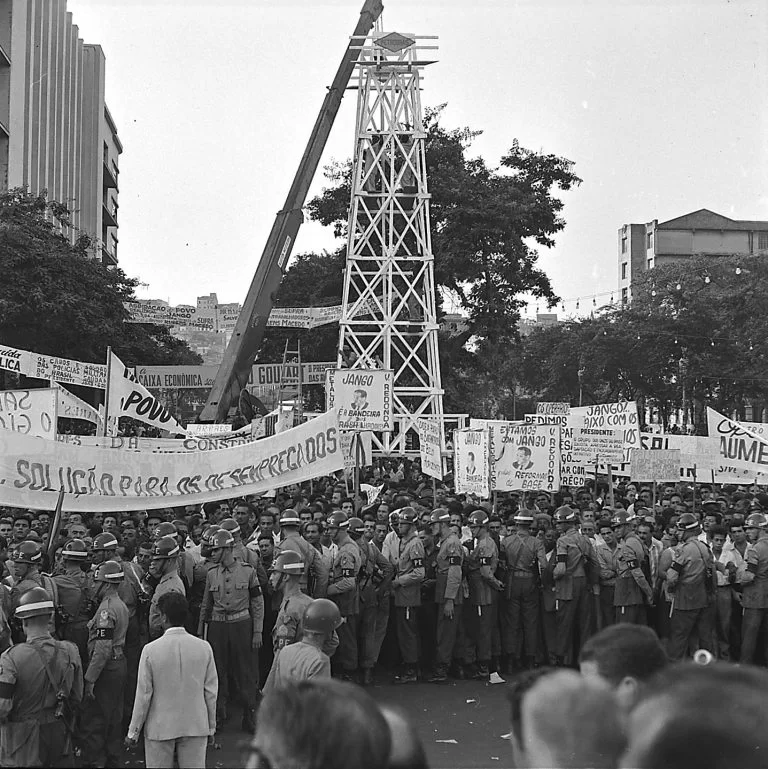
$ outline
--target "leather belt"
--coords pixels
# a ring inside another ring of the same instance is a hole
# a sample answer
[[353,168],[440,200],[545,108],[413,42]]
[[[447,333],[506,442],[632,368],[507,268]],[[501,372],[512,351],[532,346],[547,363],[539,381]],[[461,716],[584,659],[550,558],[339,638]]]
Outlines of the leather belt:
[[528,577],[532,578],[534,576],[533,572],[526,571],[522,570],[517,570],[510,572],[510,575],[514,577]]
[[230,613],[226,613],[212,612],[211,622],[235,622],[250,617],[250,609],[246,609],[238,612]]

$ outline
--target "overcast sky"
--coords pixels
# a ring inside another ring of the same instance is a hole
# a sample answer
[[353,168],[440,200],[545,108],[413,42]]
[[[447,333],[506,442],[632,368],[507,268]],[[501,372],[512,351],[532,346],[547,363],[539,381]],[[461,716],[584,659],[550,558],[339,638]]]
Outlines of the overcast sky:
[[[443,124],[484,130],[471,150],[495,166],[516,137],[523,146],[570,158],[584,184],[564,196],[566,227],[552,250],[541,249],[541,262],[571,315],[580,295],[582,312],[595,295],[617,289],[617,228],[624,223],[669,219],[703,207],[739,219],[768,219],[768,4],[763,0],[632,1],[384,0],[384,29],[439,35],[439,62],[426,69],[424,105],[448,103]],[[120,161],[119,260],[123,270],[149,284],[138,296],[192,304],[198,295],[216,292],[221,302],[242,301],[277,211],[282,205],[322,101],[358,17],[363,0],[223,0],[219,2],[152,0],[67,0],[84,42],[101,44],[106,55],[107,101],[125,149]],[[348,90],[321,164],[350,156],[353,149],[355,93]],[[293,254],[335,246],[331,233],[317,224],[304,223]],[[319,171],[310,194],[318,193],[325,183]]]

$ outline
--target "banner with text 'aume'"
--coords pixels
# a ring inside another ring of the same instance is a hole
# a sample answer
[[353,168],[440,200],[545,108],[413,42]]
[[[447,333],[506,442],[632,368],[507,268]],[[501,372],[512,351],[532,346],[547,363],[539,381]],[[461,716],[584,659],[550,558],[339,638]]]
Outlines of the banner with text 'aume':
[[748,470],[752,479],[762,473],[768,473],[768,441],[745,429],[737,422],[708,407],[707,412],[708,430],[709,436],[717,438],[717,445],[719,466],[716,470],[716,474],[731,474],[738,476],[742,470]]
[[293,429],[257,442],[216,451],[166,454],[82,447],[0,430],[0,505],[45,510],[55,509],[59,488],[65,491],[64,510],[72,512],[91,511],[114,512],[180,506],[261,493],[335,472],[344,466],[336,415],[328,412]]

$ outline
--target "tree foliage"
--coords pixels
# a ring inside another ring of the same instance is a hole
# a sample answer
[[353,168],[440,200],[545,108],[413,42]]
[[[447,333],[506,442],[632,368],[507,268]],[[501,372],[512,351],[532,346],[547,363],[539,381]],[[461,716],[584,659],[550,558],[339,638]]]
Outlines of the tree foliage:
[[88,255],[89,239],[82,235],[73,246],[64,234],[71,225],[65,205],[46,200],[45,194],[33,195],[21,189],[0,194],[0,312],[0,342],[17,348],[89,362],[104,362],[106,346],[110,345],[128,365],[199,363],[200,359],[185,343],[171,336],[167,328],[145,324],[128,324],[123,302],[135,300],[134,289],[139,283],[118,268],[108,268]]

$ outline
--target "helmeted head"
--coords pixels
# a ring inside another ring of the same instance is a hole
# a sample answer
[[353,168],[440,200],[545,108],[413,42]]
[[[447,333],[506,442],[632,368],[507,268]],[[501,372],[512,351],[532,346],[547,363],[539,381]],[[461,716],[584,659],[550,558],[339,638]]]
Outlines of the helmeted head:
[[351,537],[357,542],[362,536],[364,532],[364,521],[358,517],[354,516],[348,519],[348,531]]
[[221,528],[229,532],[232,536],[234,541],[237,542],[240,538],[241,532],[240,527],[235,518],[229,517],[222,520],[220,524]]
[[74,564],[81,564],[87,562],[89,557],[88,548],[85,542],[80,539],[72,539],[67,542],[62,550],[62,557],[65,563]]
[[435,508],[430,517],[430,529],[433,536],[436,537],[440,536],[442,532],[441,523],[442,516],[446,516],[446,520],[450,523],[450,514],[443,508]]
[[337,542],[348,529],[349,524],[349,520],[346,514],[340,511],[336,511],[329,516],[326,523],[326,531],[333,542]]
[[202,557],[206,558],[210,558],[212,554],[211,551],[211,543],[213,535],[222,529],[218,524],[209,524],[203,531],[201,536],[200,551]]
[[235,542],[233,535],[228,530],[221,528],[212,535],[210,544],[212,561],[216,563],[220,563],[227,553],[231,553],[233,549]]
[[563,505],[556,510],[553,517],[556,529],[561,532],[568,530],[576,524],[577,518],[577,511],[567,505]]
[[286,509],[281,513],[279,524],[281,529],[286,527],[291,528],[298,528],[301,524],[301,520],[297,511],[293,509]]
[[14,576],[19,580],[23,579],[29,572],[39,568],[42,561],[42,549],[39,543],[29,540],[24,540],[15,547],[12,553],[11,558],[13,565]]
[[417,521],[417,515],[415,510],[409,506],[398,509],[398,530],[401,538],[410,534]]
[[768,529],[768,516],[760,512],[755,512],[748,516],[744,524],[747,536],[751,542],[756,542],[760,537],[762,533]]
[[468,525],[474,539],[484,530],[487,530],[489,522],[489,518],[487,514],[484,510],[475,510],[468,516]]
[[694,536],[698,536],[701,532],[701,528],[699,520],[693,513],[683,513],[677,521],[677,527],[684,539],[690,538]]
[[153,528],[152,535],[153,539],[156,540],[166,536],[171,536],[176,537],[178,532],[177,528],[173,523],[165,521],[160,523]]
[[334,602],[327,599],[320,598],[312,601],[305,610],[302,620],[302,627],[305,632],[315,633],[329,636],[341,625],[342,620],[339,608]]
[[293,578],[296,582],[300,581],[305,569],[305,564],[303,556],[299,553],[289,550],[284,550],[277,555],[273,561],[270,576],[270,584],[274,591],[280,590],[287,582]]
[[166,574],[177,567],[177,560],[180,553],[180,548],[176,537],[172,535],[167,535],[158,539],[154,542],[152,547],[151,564],[153,571],[163,574]]
[[96,589],[95,599],[99,600],[110,586],[117,588],[124,578],[123,565],[113,560],[108,560],[99,564],[94,572],[93,579]]
[[610,520],[612,529],[616,538],[621,539],[625,534],[627,530],[629,517],[627,513],[623,511],[617,511],[612,516]]
[[108,532],[103,532],[95,536],[92,547],[92,558],[94,565],[111,559],[115,556],[118,546],[118,542],[115,536]]
[[15,616],[23,622],[38,617],[43,617],[47,623],[54,611],[54,604],[47,592],[43,587],[35,587],[23,594],[15,611]]
[[524,508],[520,508],[514,516],[513,520],[516,525],[524,527],[528,527],[532,525],[534,518],[532,512],[529,510]]

